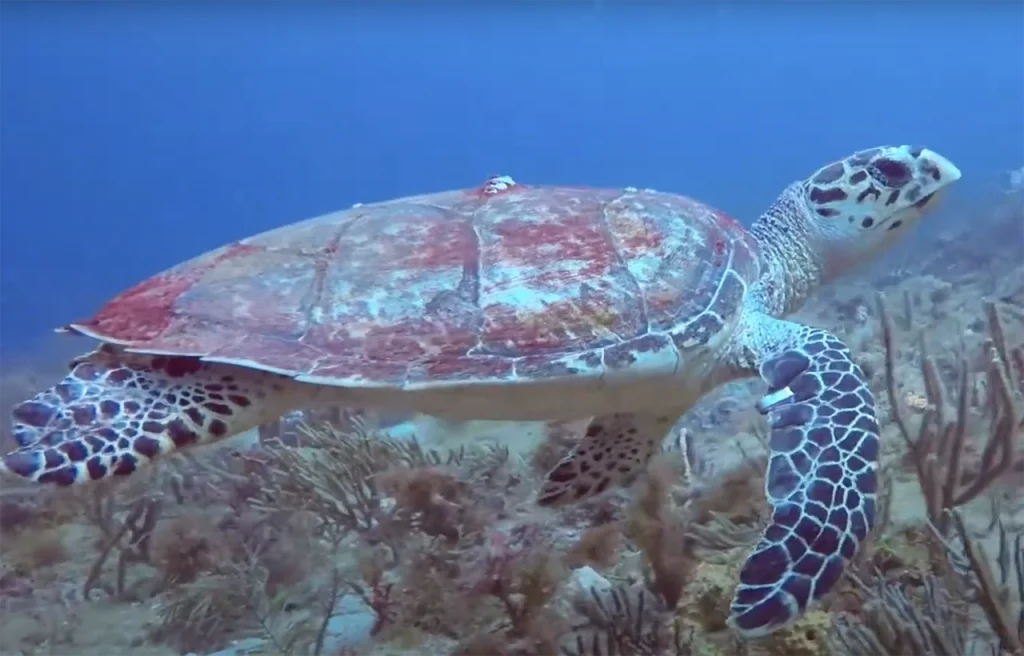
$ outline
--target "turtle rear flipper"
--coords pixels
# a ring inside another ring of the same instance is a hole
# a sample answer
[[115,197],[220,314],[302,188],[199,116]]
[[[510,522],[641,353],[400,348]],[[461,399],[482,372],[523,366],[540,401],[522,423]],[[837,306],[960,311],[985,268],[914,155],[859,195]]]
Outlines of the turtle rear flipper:
[[769,418],[771,451],[765,486],[773,511],[771,523],[743,566],[730,614],[730,625],[746,636],[767,634],[799,618],[808,606],[832,590],[874,525],[880,433],[873,398],[864,375],[851,358],[848,348],[829,332],[760,315],[756,332],[762,358],[758,370],[770,389],[757,408]]
[[0,468],[26,479],[65,486],[117,476],[129,476],[141,465],[177,449],[223,440],[282,414],[295,402],[296,390],[313,389],[272,373],[203,361],[190,357],[129,354],[106,347],[75,361],[69,374],[61,382],[13,408],[13,431],[20,448],[4,456]]
[[603,493],[609,489],[630,484],[645,471],[652,456],[659,451],[664,440],[681,414],[677,409],[661,413],[616,413],[593,418],[579,444],[548,473],[537,497],[537,503],[542,506],[556,507],[576,503]]

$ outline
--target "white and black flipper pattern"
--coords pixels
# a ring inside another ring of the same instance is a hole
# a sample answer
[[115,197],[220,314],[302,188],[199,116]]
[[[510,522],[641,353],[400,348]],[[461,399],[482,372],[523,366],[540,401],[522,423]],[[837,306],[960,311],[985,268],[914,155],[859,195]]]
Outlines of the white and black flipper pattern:
[[768,634],[799,618],[811,604],[833,589],[874,524],[880,435],[874,401],[863,372],[853,361],[849,350],[838,338],[823,330],[779,322],[793,329],[793,339],[786,340],[788,347],[763,359],[758,370],[770,389],[758,406],[770,423],[770,457],[766,479],[766,494],[773,508],[772,520],[743,567],[730,614],[730,625],[742,634],[751,637]]

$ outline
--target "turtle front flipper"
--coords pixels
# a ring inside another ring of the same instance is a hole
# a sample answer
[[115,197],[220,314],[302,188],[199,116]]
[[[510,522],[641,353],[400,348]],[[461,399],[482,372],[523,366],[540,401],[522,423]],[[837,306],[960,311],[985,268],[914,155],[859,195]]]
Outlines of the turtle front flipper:
[[272,419],[300,403],[304,390],[316,390],[280,375],[218,363],[209,363],[190,357],[131,354],[104,347],[75,361],[69,374],[61,382],[13,408],[13,435],[21,448],[3,456],[0,469],[39,483],[65,486],[133,473],[138,466],[172,451],[222,440]]
[[600,494],[611,488],[629,484],[645,471],[652,456],[660,451],[662,443],[682,412],[673,411],[664,413],[617,413],[595,417],[591,421],[580,443],[549,472],[538,495],[537,503],[542,506],[560,506],[575,503]]
[[874,524],[880,435],[873,398],[862,370],[855,364],[846,345],[826,331],[758,315],[747,348],[762,355],[757,369],[770,388],[757,407],[767,417],[770,428],[770,458],[764,487],[773,509],[771,522],[743,566],[730,614],[730,625],[746,636],[767,635],[799,618],[811,604],[833,589]]

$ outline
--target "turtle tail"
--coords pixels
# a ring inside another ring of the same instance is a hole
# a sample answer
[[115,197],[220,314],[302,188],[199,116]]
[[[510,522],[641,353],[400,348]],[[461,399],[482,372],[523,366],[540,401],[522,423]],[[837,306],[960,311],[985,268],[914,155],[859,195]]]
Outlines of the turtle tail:
[[19,448],[0,459],[0,469],[38,483],[65,486],[132,474],[139,466],[178,449],[188,448],[223,440],[276,417],[303,403],[300,395],[309,393],[310,386],[301,385],[286,376],[219,363],[208,363],[194,357],[132,354],[106,346],[73,362],[70,372],[61,382],[16,406],[12,412],[13,434]]

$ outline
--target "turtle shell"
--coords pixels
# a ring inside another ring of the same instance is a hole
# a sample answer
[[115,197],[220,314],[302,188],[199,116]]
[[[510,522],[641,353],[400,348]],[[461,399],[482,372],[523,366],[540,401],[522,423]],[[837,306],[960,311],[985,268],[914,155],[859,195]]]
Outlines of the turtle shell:
[[605,376],[612,380],[617,369],[644,373],[645,362],[664,363],[709,340],[735,317],[759,265],[752,240],[738,223],[717,210],[682,196],[654,191],[518,185],[507,178],[493,178],[480,188],[417,196],[355,207],[270,231],[209,252],[144,281],[108,302],[93,318],[64,328],[139,352],[186,355],[289,375],[303,381],[343,386],[399,388],[539,380],[563,376]]

